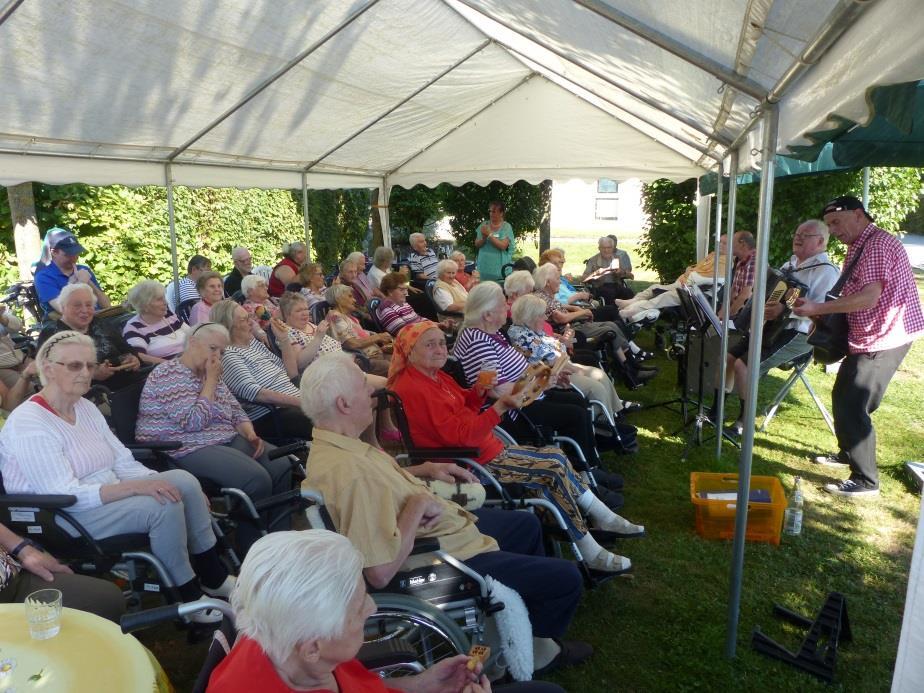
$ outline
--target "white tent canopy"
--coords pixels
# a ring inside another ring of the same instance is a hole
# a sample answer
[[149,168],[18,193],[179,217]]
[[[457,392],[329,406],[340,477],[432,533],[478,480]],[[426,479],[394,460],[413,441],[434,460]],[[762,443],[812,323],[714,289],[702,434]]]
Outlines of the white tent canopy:
[[681,5],[640,0],[287,0],[80,0],[44,2],[13,0],[0,9],[0,185],[25,181],[164,184],[164,163],[171,162],[174,183],[189,185],[300,188],[304,171],[310,188],[400,185],[603,177],[682,180],[711,168],[749,123],[753,111],[828,26],[849,25],[840,41],[782,100],[780,145],[795,142],[807,131],[822,128],[832,109],[863,121],[866,87],[921,77],[924,48],[914,35],[919,0],[877,0],[859,5],[848,0],[689,0]]

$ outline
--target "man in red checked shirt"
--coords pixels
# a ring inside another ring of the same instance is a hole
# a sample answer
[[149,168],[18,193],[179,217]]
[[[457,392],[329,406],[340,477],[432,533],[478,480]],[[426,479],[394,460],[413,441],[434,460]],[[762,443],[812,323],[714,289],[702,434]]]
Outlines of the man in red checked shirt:
[[876,435],[870,416],[878,407],[891,379],[916,338],[924,335],[924,318],[908,256],[897,238],[874,224],[872,217],[856,197],[842,196],[828,203],[823,210],[823,218],[833,236],[849,247],[844,266],[846,272],[857,259],[837,299],[821,303],[799,299],[793,312],[800,316],[809,317],[835,313],[847,313],[849,354],[841,364],[832,393],[833,416],[839,448],[838,454],[815,457],[816,463],[830,465],[849,465],[850,477],[844,481],[826,485],[825,489],[833,494],[854,499],[879,495],[879,482],[876,458]]

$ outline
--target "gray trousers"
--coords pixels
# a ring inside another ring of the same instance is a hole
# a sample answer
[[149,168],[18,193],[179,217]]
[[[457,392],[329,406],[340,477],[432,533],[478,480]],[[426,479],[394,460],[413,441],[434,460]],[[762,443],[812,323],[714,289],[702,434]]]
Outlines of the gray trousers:
[[24,570],[14,578],[9,585],[0,592],[0,604],[23,602],[28,595],[35,591],[48,588],[59,589],[62,594],[63,606],[93,613],[116,623],[125,610],[125,603],[122,593],[114,583],[88,576],[62,573],[54,574],[53,582],[49,582]]
[[[292,478],[291,467],[288,456],[272,460],[268,459],[268,452],[276,448],[268,443],[264,452],[258,459],[251,458],[252,445],[239,434],[226,444],[207,446],[175,460],[175,464],[200,479],[219,487],[231,487],[241,489],[253,500],[259,500],[291,490]],[[236,531],[239,547],[243,554],[260,536],[259,528],[247,522],[240,524]]]
[[[70,513],[94,538],[101,539],[117,535],[137,533],[149,534],[151,551],[164,565],[168,574],[176,585],[183,585],[195,577],[188,555],[202,553],[214,546],[216,541],[206,500],[199,483],[191,474],[182,470],[170,470],[146,478],[163,479],[179,489],[182,501],[161,503],[151,496],[135,496],[118,500],[89,510]],[[76,532],[68,530],[72,535],[77,536]]]

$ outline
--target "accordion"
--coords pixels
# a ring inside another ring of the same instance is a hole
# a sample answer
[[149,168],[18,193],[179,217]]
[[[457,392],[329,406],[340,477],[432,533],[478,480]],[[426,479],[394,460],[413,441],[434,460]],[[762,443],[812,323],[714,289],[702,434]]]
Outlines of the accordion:
[[[783,303],[784,311],[776,318],[765,323],[763,335],[764,343],[769,343],[776,339],[785,326],[790,316],[791,310],[796,300],[809,291],[807,285],[795,279],[791,273],[778,270],[770,267],[767,275],[765,289],[765,305]],[[750,299],[733,319],[736,328],[745,333],[749,332],[750,328],[752,302]]]

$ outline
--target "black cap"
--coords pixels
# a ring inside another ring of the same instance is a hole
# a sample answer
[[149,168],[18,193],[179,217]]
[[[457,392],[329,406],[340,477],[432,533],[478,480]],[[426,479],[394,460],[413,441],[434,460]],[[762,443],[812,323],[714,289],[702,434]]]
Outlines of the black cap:
[[823,218],[825,214],[842,211],[861,210],[871,222],[875,220],[865,208],[862,202],[856,197],[847,195],[836,198],[825,205],[820,216]]

